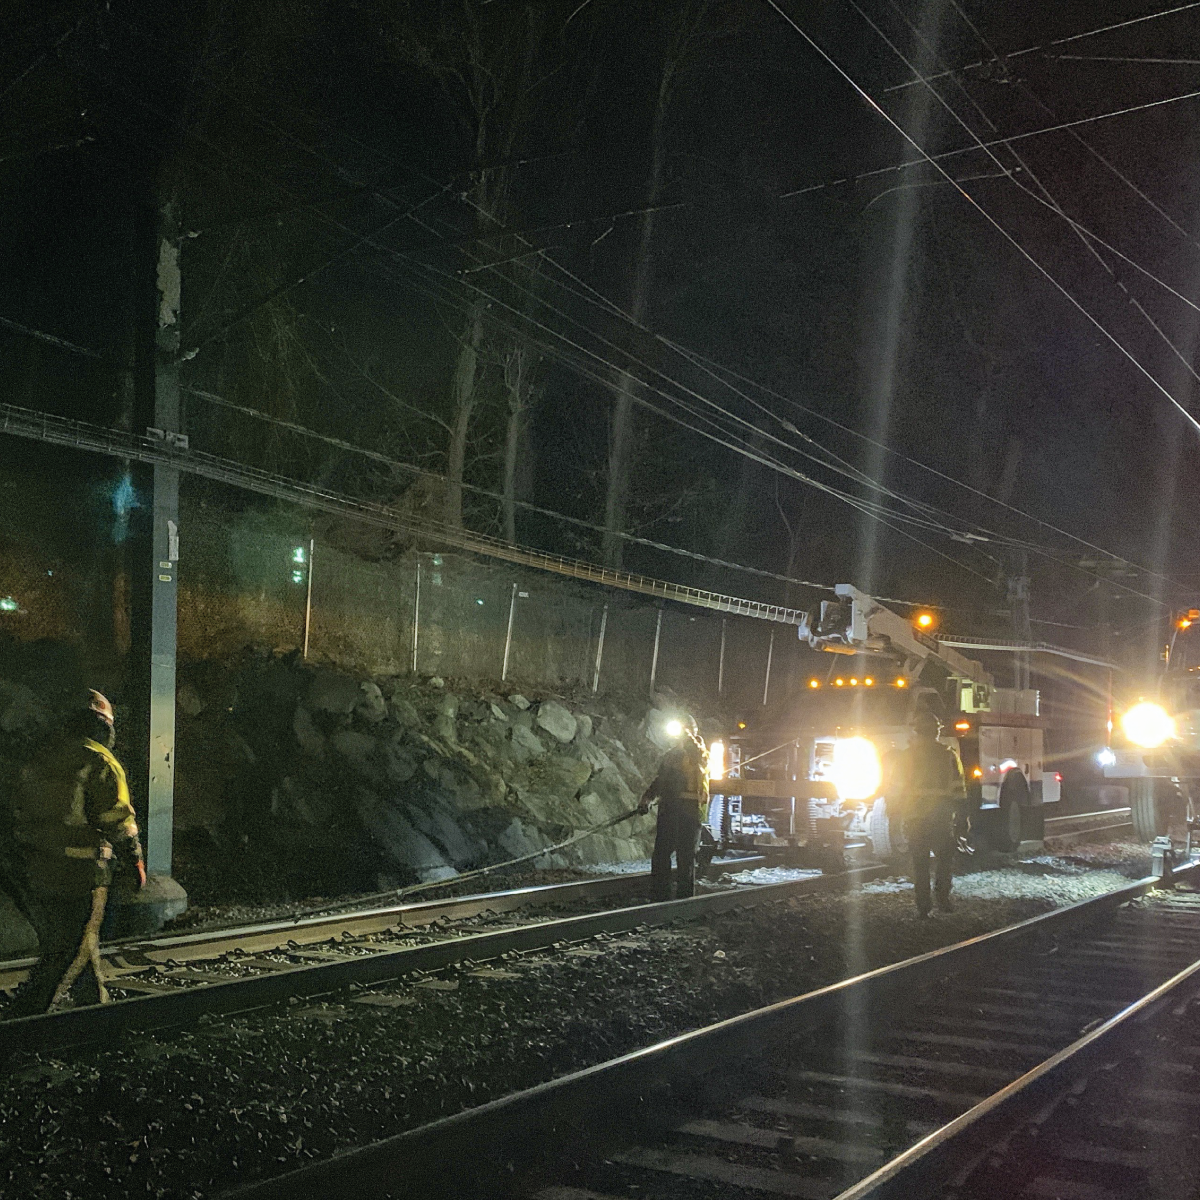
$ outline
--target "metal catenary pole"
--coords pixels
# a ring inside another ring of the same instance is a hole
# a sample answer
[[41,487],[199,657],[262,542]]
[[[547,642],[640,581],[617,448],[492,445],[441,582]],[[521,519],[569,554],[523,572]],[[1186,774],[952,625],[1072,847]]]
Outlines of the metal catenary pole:
[[592,687],[593,694],[597,693],[600,675],[608,614],[608,604],[606,603],[603,607],[595,659]]
[[419,619],[421,584],[421,561],[418,553],[416,560],[415,585],[412,644],[412,661],[411,670],[413,675],[417,674],[419,632]]
[[[150,633],[147,867],[151,873],[169,876],[172,868],[177,624],[177,573],[179,554],[179,470],[169,465],[155,464],[152,470],[152,572],[150,602]],[[172,203],[163,201],[157,208],[156,323],[154,343],[153,435],[169,442],[180,435],[180,391],[179,368],[181,275],[179,225]]]
[[512,586],[508,619],[501,677],[502,681],[506,680],[508,670],[515,613],[515,607],[518,591],[518,585],[514,582]]
[[312,607],[313,574],[315,543],[315,538],[310,538],[308,556],[306,598],[302,658],[307,661],[309,653]]
[[660,604],[657,613],[656,626],[650,676],[650,690],[652,694],[655,690],[660,644],[663,610]]
[[722,617],[721,624],[718,678],[718,695],[721,696],[724,692],[724,674],[726,642],[726,633],[727,619]]

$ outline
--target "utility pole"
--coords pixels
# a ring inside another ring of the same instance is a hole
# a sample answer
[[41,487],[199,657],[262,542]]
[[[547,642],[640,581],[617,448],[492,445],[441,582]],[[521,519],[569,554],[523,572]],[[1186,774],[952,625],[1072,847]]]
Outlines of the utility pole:
[[[1022,549],[1016,555],[1015,572],[1009,575],[1007,581],[1007,597],[1010,609],[1014,638],[1028,647],[1032,642],[1032,632],[1030,612],[1030,586],[1027,551]],[[1030,689],[1030,653],[1026,650],[1017,652],[1014,657],[1014,686],[1018,689]]]

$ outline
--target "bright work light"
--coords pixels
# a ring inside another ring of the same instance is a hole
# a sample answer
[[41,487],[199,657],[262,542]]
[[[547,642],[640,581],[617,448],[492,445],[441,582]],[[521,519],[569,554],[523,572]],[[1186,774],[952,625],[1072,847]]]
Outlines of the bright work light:
[[1161,706],[1152,702],[1142,701],[1128,710],[1121,719],[1122,730],[1132,743],[1147,750],[1157,748],[1175,735],[1175,725],[1173,720]]
[[666,722],[665,727],[665,731],[670,738],[679,738],[683,732],[683,723],[677,719],[671,719]]
[[882,782],[882,768],[878,752],[873,743],[864,737],[838,738],[834,743],[833,759],[830,771],[830,779],[836,785],[841,800],[866,801],[877,793]]
[[725,775],[725,744],[719,740],[714,740],[709,747],[708,767],[710,779],[723,779]]

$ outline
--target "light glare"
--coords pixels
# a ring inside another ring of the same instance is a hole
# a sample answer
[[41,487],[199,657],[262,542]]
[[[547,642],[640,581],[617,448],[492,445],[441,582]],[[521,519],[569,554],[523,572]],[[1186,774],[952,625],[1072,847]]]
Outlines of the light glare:
[[863,737],[840,738],[835,741],[830,776],[842,800],[861,801],[869,799],[878,792],[882,782],[882,768],[878,751],[872,742]]
[[1153,702],[1143,701],[1127,711],[1121,719],[1122,731],[1135,745],[1147,749],[1157,748],[1175,735],[1175,725],[1173,720],[1161,706]]

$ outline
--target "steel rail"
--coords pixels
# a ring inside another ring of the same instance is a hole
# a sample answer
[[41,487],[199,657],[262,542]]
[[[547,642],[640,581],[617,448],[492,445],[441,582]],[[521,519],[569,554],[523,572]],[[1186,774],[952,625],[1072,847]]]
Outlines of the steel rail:
[[[214,959],[235,950],[257,953],[280,949],[292,945],[312,945],[348,933],[361,936],[382,932],[398,924],[415,928],[445,919],[461,919],[487,912],[502,913],[533,907],[636,892],[649,881],[649,873],[642,872],[552,885],[540,885],[426,901],[401,903],[356,910],[331,905],[328,913],[300,918],[282,918],[242,925],[233,924],[152,938],[124,938],[102,944],[102,956],[110,962],[117,956],[130,956],[149,964]],[[35,956],[0,962],[0,990],[22,981],[36,960]]]
[[[109,963],[119,956],[129,956],[150,964],[206,961],[237,950],[256,953],[319,943],[347,934],[362,936],[387,930],[398,924],[415,928],[447,919],[462,919],[489,912],[497,914],[535,907],[634,893],[650,881],[648,871],[557,884],[539,885],[430,900],[354,909],[350,904],[331,903],[327,912],[303,917],[284,917],[248,924],[228,923],[152,938],[128,937],[102,943],[101,954]],[[25,978],[36,957],[0,961],[0,991],[13,987]],[[761,865],[767,860],[760,855],[713,861],[711,868],[744,870]]]
[[1001,1137],[1038,1113],[1054,1095],[1062,1093],[1095,1069],[1110,1062],[1115,1044],[1145,1031],[1145,1025],[1166,1008],[1178,1004],[1182,993],[1200,992],[1200,960],[1197,960],[1090,1032],[922,1140],[855,1185],[839,1193],[835,1200],[915,1200],[936,1195],[991,1149]]
[[1066,845],[1089,840],[1102,833],[1113,834],[1133,830],[1131,808],[1124,807],[1083,814],[1074,814],[1045,818],[1043,840]]
[[[506,954],[546,950],[558,944],[672,922],[692,920],[797,896],[852,886],[888,874],[886,867],[870,867],[789,882],[733,889],[685,899],[638,905],[579,916],[536,922],[514,928],[450,938],[431,943],[272,972],[111,1003],[0,1022],[0,1056],[18,1051],[40,1051],[115,1039],[126,1032],[167,1028],[192,1022],[203,1015],[242,1012],[271,1005],[295,997],[325,995],[354,986],[371,986],[417,972],[426,973],[467,961],[486,961]],[[109,980],[111,986],[120,987],[119,980]]]
[[[868,1026],[887,1004],[911,995],[915,987],[990,963],[1041,936],[1097,919],[1164,883],[1147,877],[1102,895],[722,1021],[342,1154],[227,1193],[228,1200],[316,1200],[339,1197],[514,1195],[513,1181],[563,1158],[592,1157],[635,1130],[675,1095],[692,1094],[716,1073],[726,1077],[737,1062],[767,1054],[805,1032],[828,1031],[849,1015]],[[1177,870],[1172,882],[1200,880],[1200,863]]]

